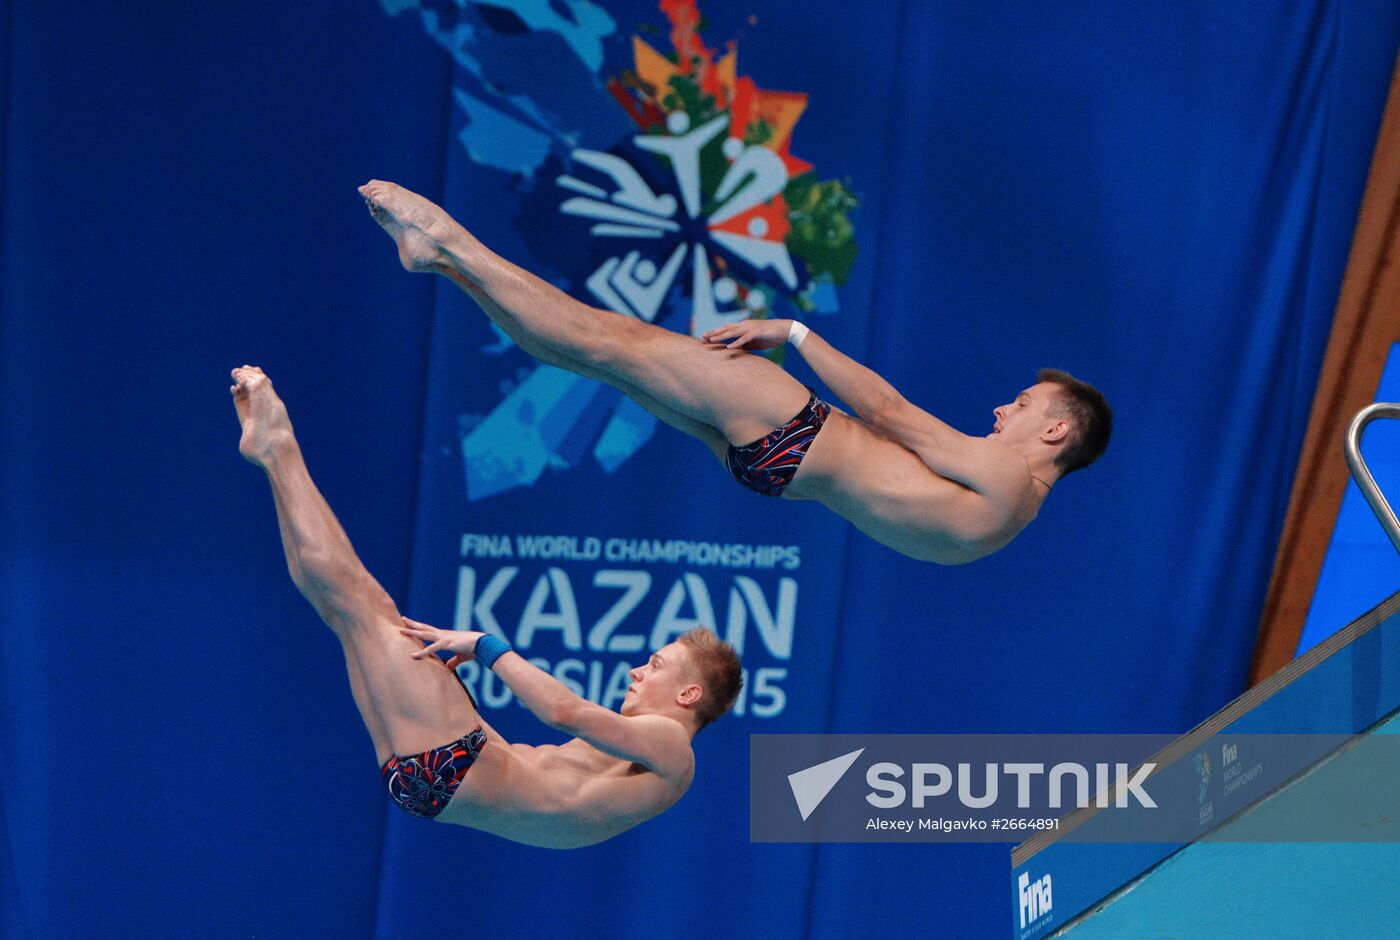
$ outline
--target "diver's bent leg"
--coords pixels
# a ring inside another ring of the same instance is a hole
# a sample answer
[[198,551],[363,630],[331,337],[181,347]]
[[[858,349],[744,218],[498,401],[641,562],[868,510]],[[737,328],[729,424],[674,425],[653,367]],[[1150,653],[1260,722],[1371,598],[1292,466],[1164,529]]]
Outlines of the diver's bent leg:
[[265,470],[272,488],[288,569],[295,584],[340,639],[355,701],[369,731],[381,764],[393,754],[415,753],[450,742],[482,723],[453,673],[437,660],[411,657],[422,645],[398,632],[403,624],[395,604],[358,559],[347,537],[309,475],[282,403],[261,371],[246,367],[235,371],[235,400],[245,432],[239,446],[245,457]]

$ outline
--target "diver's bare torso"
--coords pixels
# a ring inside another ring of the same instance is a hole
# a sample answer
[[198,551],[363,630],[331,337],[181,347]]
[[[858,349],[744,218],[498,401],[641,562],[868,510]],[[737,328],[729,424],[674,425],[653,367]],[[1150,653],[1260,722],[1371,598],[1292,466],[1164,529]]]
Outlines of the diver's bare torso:
[[491,729],[489,741],[438,820],[483,830],[517,842],[548,848],[576,848],[603,841],[667,810],[683,796],[694,777],[693,758],[681,778],[667,779],[636,764],[613,757],[578,738],[561,745],[533,746],[507,743]]
[[964,564],[989,555],[1012,541],[1037,515],[1046,490],[1034,481],[1023,459],[1014,450],[994,441],[974,441],[974,445],[1003,450],[1008,472],[980,493],[933,472],[916,454],[863,421],[834,410],[815,439],[786,494],[789,498],[816,500],[843,517],[872,538],[912,558],[947,565]]

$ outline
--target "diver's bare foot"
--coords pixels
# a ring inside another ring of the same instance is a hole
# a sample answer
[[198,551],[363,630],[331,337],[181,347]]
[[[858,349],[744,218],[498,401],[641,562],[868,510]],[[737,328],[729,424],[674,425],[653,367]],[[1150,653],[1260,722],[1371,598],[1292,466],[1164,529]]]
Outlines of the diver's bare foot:
[[439,271],[444,263],[443,242],[453,234],[456,225],[443,209],[425,198],[391,182],[373,180],[359,188],[373,217],[395,241],[403,267],[411,272]]
[[264,467],[279,448],[295,446],[295,441],[286,408],[274,390],[271,381],[260,368],[246,365],[232,370],[233,385],[230,389],[242,430],[239,446],[240,453],[253,464]]

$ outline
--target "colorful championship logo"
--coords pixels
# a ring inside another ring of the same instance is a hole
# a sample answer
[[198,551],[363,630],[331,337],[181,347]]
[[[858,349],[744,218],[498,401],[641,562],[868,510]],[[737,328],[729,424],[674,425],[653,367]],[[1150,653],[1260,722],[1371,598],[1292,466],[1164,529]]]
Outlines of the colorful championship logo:
[[1193,756],[1193,764],[1199,778],[1198,791],[1198,825],[1204,826],[1212,822],[1214,817],[1214,805],[1210,795],[1212,775],[1212,767],[1209,755],[1202,751]]
[[[839,310],[836,288],[847,278],[857,254],[850,214],[857,202],[846,182],[820,179],[812,164],[793,154],[794,137],[809,100],[804,93],[766,90],[741,72],[738,41],[730,41],[722,52],[704,45],[696,0],[660,0],[667,26],[644,22],[626,39],[608,11],[586,0],[499,0],[490,4],[443,0],[381,0],[390,14],[418,8],[427,32],[452,55],[459,68],[453,98],[466,121],[457,138],[473,164],[503,173],[503,186],[516,195],[515,227],[530,254],[518,261],[584,301],[693,335],[739,319],[834,314]],[[646,445],[657,419],[619,393],[564,370],[534,364],[502,337],[486,353],[521,357],[523,370],[502,387],[503,398],[491,412],[464,420],[462,447],[468,499],[477,500],[537,482],[546,469],[566,470],[589,458],[610,474]],[[664,31],[670,49],[657,49]]]

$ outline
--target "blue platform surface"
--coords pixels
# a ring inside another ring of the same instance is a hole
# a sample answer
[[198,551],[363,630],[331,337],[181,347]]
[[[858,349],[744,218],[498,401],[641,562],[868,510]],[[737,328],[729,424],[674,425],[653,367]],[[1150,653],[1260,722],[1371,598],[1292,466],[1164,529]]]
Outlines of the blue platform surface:
[[[1011,877],[1012,937],[1035,940],[1066,928],[1077,934],[1076,919],[1090,912],[1085,925],[1123,904],[1096,936],[1135,937],[1217,936],[1194,919],[1223,917],[1234,907],[1242,924],[1278,893],[1301,905],[1298,896],[1320,891],[1337,900],[1329,907],[1346,908],[1370,892],[1395,894],[1395,861],[1400,861],[1400,848],[1358,827],[1388,825],[1400,817],[1398,748],[1364,748],[1365,734],[1400,732],[1394,714],[1400,707],[1400,594],[1395,594],[1150,758],[1162,768],[1198,753],[1214,753],[1228,734],[1358,734],[1341,752],[1320,758],[1312,770],[1269,768],[1272,779],[1259,782],[1257,802],[1221,807],[1215,823],[1202,827],[1200,842],[1106,844],[1068,839],[1072,824],[1055,836],[1030,841],[1014,850]],[[1306,803],[1308,813],[1324,805],[1332,815],[1340,804],[1355,812],[1354,830],[1339,830],[1338,841],[1370,844],[1270,844],[1268,819],[1297,818]],[[1298,934],[1241,926],[1239,936],[1320,935],[1304,927],[1306,917],[1279,915],[1280,930],[1302,930]],[[1030,919],[1024,913],[1022,882],[1038,883],[1046,878],[1051,903],[1032,907]],[[1396,933],[1347,930],[1322,932],[1330,936],[1382,936]],[[1161,892],[1170,898],[1159,907],[1142,907]],[[1164,924],[1160,911],[1174,907],[1176,920]],[[1258,844],[1229,843],[1258,832]],[[1365,764],[1381,749],[1388,764]],[[1290,883],[1279,885],[1276,869],[1289,872]],[[1375,906],[1400,905],[1400,894]],[[1384,911],[1364,914],[1387,924]],[[1243,886],[1236,891],[1220,883],[1231,879]],[[1147,901],[1131,900],[1140,891]],[[1147,887],[1160,877],[1162,887]]]
[[[1192,844],[1153,869],[1098,909],[1055,935],[1082,940],[1093,938],[1265,937],[1387,937],[1400,933],[1400,843],[1237,843],[1210,841]],[[1297,812],[1306,801],[1307,780],[1300,780],[1224,827],[1220,835],[1250,824],[1261,814]],[[1358,752],[1354,749],[1330,761],[1325,772],[1345,775]],[[1374,733],[1400,733],[1400,718],[1393,716]],[[1367,825],[1370,814],[1359,810],[1354,817],[1357,826]]]

